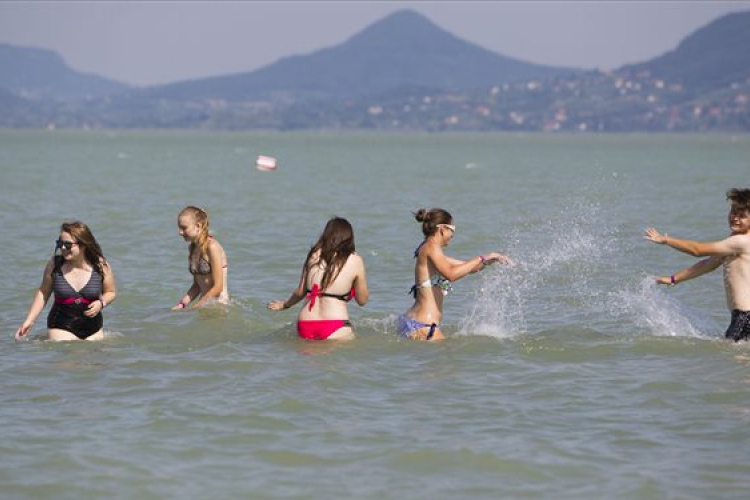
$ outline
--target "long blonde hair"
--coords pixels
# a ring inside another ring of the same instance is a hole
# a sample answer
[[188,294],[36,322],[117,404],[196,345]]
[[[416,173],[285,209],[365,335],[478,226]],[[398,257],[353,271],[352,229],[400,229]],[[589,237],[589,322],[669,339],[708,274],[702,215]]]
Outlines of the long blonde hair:
[[207,211],[199,207],[193,206],[192,205],[186,207],[179,213],[178,218],[184,215],[191,215],[196,223],[200,225],[200,232],[196,242],[191,242],[190,249],[191,260],[196,246],[199,250],[198,259],[201,257],[208,259],[208,247],[210,235],[209,232],[209,215]]

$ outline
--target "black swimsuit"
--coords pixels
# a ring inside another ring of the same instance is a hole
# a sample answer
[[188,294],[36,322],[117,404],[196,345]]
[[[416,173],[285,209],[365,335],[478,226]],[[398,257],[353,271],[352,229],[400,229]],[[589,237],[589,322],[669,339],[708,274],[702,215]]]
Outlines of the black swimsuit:
[[731,322],[725,334],[726,339],[731,339],[737,342],[741,340],[748,340],[750,337],[750,311],[742,311],[736,309],[732,311]]
[[80,291],[76,291],[66,279],[61,269],[63,260],[61,257],[55,257],[55,267],[53,271],[53,289],[55,297],[55,302],[47,318],[47,329],[62,329],[70,332],[80,339],[85,339],[101,330],[103,325],[103,317],[101,312],[94,317],[88,317],[83,314],[91,303],[100,299],[103,287],[103,277],[94,267],[88,282]]

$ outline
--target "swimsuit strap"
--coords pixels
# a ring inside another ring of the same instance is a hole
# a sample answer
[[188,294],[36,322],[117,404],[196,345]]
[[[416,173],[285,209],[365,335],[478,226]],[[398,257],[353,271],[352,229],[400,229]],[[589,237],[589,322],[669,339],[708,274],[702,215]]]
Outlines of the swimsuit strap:
[[309,310],[311,311],[315,303],[317,297],[324,297],[335,298],[347,302],[351,300],[355,295],[355,291],[353,286],[348,294],[333,294],[325,292],[322,292],[318,284],[317,283],[313,285],[312,290],[307,290],[306,298],[310,299]]
[[418,258],[418,254],[423,245],[426,243],[426,239],[425,239],[417,246],[414,252],[414,258]]
[[435,274],[430,278],[418,284],[414,284],[409,291],[408,294],[412,294],[416,299],[416,293],[419,288],[429,288],[436,287],[441,289],[444,295],[447,295],[454,290],[453,289],[451,282],[446,278],[438,274]]
[[436,329],[438,325],[436,323],[432,323],[430,326],[430,329],[426,338],[428,340],[430,340],[434,335]]

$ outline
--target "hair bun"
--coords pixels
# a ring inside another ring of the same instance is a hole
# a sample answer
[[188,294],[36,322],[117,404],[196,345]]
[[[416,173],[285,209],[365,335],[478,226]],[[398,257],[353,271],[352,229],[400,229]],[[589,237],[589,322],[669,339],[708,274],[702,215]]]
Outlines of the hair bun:
[[423,208],[419,208],[417,212],[414,213],[415,219],[419,222],[423,222],[426,220],[427,210]]

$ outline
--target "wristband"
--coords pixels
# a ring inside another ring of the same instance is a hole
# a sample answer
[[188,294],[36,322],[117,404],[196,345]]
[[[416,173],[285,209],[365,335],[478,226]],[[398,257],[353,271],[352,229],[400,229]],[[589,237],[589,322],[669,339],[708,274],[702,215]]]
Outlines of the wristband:
[[178,309],[183,309],[187,306],[181,301],[177,303],[176,307],[180,308]]
[[677,283],[674,275],[671,275],[670,278],[670,286],[674,287]]
[[479,257],[482,265],[486,265],[486,263],[487,259],[482,255],[479,256]]
[[108,304],[107,303],[103,298],[100,298],[99,301],[100,301],[102,305],[102,309],[106,308]]

